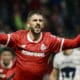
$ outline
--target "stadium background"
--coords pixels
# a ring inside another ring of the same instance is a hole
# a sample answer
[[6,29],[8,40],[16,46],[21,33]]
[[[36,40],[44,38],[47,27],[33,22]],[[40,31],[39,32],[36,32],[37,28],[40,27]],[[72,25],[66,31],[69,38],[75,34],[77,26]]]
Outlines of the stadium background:
[[47,17],[48,19],[49,25],[46,29],[52,33],[53,34],[64,37],[74,37],[78,34],[80,33],[80,9],[79,11],[80,4],[80,0],[0,0],[0,32],[4,32],[9,33],[15,31],[19,29],[24,29],[26,25],[26,18],[29,11],[34,9],[38,10],[41,9]]

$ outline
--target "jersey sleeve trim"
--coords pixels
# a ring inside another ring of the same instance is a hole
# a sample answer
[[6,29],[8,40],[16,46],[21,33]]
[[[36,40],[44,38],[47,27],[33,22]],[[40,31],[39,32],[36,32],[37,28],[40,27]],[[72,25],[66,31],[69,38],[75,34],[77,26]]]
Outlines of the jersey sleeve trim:
[[8,45],[10,41],[11,34],[8,34],[8,38],[6,43],[5,46],[9,46]]
[[59,51],[61,52],[63,47],[64,41],[64,37],[61,42],[60,50]]

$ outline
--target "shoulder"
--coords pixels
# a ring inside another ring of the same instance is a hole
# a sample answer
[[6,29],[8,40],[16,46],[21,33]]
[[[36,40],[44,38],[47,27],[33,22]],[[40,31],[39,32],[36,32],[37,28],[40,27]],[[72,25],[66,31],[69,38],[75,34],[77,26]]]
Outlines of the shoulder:
[[25,35],[25,33],[26,35],[28,31],[26,30],[19,30],[10,34],[13,36],[15,36],[20,37]]
[[51,32],[43,32],[43,33],[45,36],[56,37],[50,33]]
[[10,39],[14,40],[13,41],[18,39],[18,40],[27,34],[28,31],[26,30],[19,30],[10,34]]
[[59,40],[59,42],[62,38],[52,34],[49,32],[44,32],[45,37],[46,37],[53,40]]
[[52,39],[56,39],[56,36],[51,34],[50,32],[43,32],[43,33],[45,37],[46,38],[50,40]]
[[60,67],[62,60],[62,56],[61,58],[62,54],[63,53],[60,53],[56,54],[53,60],[54,67],[59,69],[59,65]]
[[63,57],[63,52],[60,52],[56,54],[54,58],[59,60],[60,59]]
[[73,54],[78,55],[80,55],[80,51],[79,48],[75,48],[74,50],[73,48]]
[[19,30],[14,33],[16,33],[20,34],[27,33],[29,31],[25,30]]

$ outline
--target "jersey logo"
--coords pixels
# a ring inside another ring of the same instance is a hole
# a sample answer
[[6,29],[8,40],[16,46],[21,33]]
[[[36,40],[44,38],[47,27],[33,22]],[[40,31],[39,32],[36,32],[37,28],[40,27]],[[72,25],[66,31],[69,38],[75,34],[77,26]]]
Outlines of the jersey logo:
[[45,57],[45,54],[43,53],[32,52],[28,51],[22,50],[22,54],[29,56],[41,57]]
[[43,44],[41,46],[41,51],[42,51],[46,50],[46,46],[47,45]]
[[25,45],[20,45],[21,48],[25,48],[27,46]]
[[63,79],[61,80],[74,80],[76,69],[75,67],[66,67],[61,69],[62,77]]

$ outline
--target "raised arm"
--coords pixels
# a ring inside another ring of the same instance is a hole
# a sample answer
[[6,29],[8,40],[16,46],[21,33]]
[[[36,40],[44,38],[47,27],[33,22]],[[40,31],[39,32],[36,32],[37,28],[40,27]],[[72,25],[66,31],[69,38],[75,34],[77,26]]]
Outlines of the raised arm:
[[80,47],[80,35],[75,38],[73,39],[64,39],[62,50],[63,48],[63,50],[68,49],[79,47]]
[[0,34],[0,44],[3,44],[7,46],[9,42],[10,38],[10,34]]
[[50,35],[51,41],[51,46],[50,44],[51,50],[51,51],[57,53],[63,50],[75,48],[80,47],[80,36],[79,34],[76,38],[72,39],[69,39],[57,37],[53,35]]
[[0,44],[2,44],[6,46],[10,46],[8,45],[12,46],[16,43],[17,39],[19,39],[18,33],[19,35],[20,33],[20,31],[16,31],[16,32],[9,34],[0,34]]

